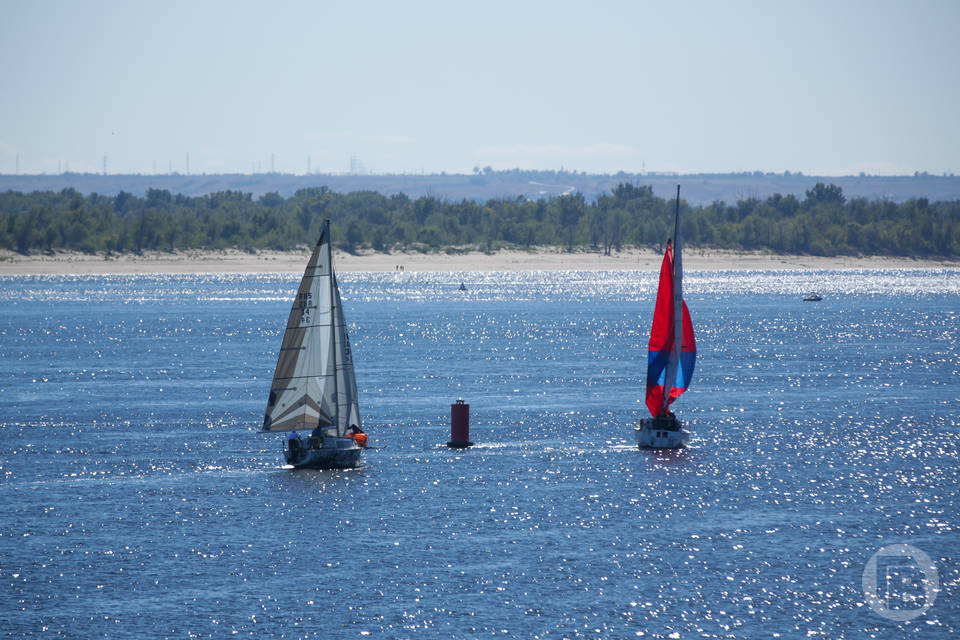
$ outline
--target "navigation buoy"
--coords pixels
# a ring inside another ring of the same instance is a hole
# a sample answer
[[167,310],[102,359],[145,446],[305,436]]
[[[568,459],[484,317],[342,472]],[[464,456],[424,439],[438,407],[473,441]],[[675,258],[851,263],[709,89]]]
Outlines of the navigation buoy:
[[470,447],[473,443],[469,441],[469,404],[464,403],[463,399],[458,399],[455,403],[451,405],[451,440],[447,443],[447,447],[462,448]]

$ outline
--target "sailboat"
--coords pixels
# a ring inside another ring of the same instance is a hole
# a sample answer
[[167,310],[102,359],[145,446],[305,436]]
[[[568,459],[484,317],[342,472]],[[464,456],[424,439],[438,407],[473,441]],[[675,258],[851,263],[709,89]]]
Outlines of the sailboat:
[[696,356],[696,343],[690,314],[682,296],[682,262],[679,232],[679,206],[680,188],[678,184],[673,241],[668,240],[661,268],[657,297],[648,350],[648,362],[646,388],[646,404],[651,414],[650,418],[642,419],[635,429],[637,444],[640,448],[676,448],[685,446],[691,434],[682,428],[682,424],[670,409],[670,405],[688,388],[694,371]]
[[[288,318],[270,391],[262,432],[289,432],[284,454],[287,463],[296,467],[319,468],[352,468],[359,467],[366,438],[361,428],[357,389],[349,339],[332,259],[330,221],[327,219],[306,267]],[[307,437],[301,439],[300,432],[306,432]]]

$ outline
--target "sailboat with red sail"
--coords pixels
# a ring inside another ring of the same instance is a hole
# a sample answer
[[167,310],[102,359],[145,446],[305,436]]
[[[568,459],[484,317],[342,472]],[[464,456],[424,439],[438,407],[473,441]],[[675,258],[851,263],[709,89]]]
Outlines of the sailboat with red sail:
[[668,240],[661,268],[657,297],[649,344],[646,390],[646,404],[652,417],[641,420],[635,431],[638,448],[676,448],[685,446],[691,434],[682,428],[681,422],[670,409],[671,404],[689,388],[695,367],[696,353],[696,342],[690,314],[682,295],[682,258],[679,234],[679,202],[680,188],[678,184],[673,240]]

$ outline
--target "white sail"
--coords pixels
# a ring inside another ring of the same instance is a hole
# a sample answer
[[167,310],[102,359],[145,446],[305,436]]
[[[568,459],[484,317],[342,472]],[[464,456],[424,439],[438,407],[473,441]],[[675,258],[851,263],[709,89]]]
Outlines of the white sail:
[[339,288],[334,274],[333,278],[334,316],[334,351],[336,355],[336,385],[338,397],[337,426],[338,435],[343,435],[350,426],[362,427],[359,411],[357,387],[349,338],[340,298]]
[[360,426],[355,379],[348,338],[333,270],[329,220],[327,221],[305,270],[288,319],[272,384],[263,426],[264,431],[312,430],[317,427],[334,426],[341,436],[351,423]]

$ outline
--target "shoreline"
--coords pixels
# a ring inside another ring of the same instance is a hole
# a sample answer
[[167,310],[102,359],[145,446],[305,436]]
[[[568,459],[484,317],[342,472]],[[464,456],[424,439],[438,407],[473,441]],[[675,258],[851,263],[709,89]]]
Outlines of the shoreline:
[[[110,275],[194,273],[245,273],[302,272],[309,256],[308,250],[248,252],[231,249],[220,251],[184,251],[110,255],[73,252],[55,252],[48,254],[23,255],[8,251],[0,251],[0,276],[33,275]],[[567,252],[561,249],[540,248],[532,251],[503,250],[490,254],[475,251],[460,253],[430,253],[408,252],[386,253],[366,252],[354,255],[339,251],[334,251],[334,262],[339,272],[439,271],[444,272],[471,271],[654,270],[659,268],[663,255],[649,250],[629,249],[606,256],[598,252]],[[747,270],[932,269],[960,267],[960,259],[914,259],[879,256],[857,257],[830,257],[783,255],[687,248],[683,257],[685,270]]]

